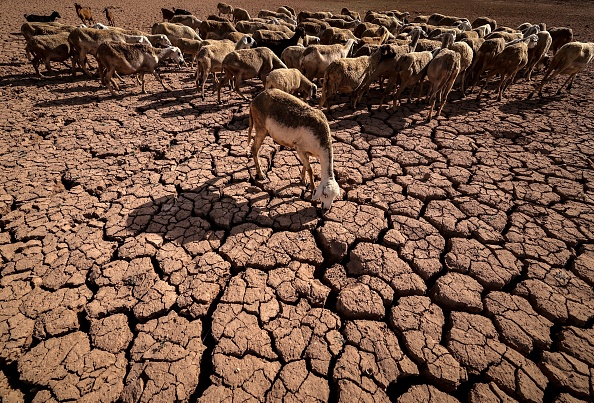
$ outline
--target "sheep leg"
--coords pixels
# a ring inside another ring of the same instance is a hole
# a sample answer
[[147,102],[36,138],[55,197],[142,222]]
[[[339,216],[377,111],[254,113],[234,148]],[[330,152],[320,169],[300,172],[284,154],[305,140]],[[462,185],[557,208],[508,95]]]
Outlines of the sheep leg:
[[36,72],[37,77],[41,77],[40,71],[39,70],[39,66],[41,62],[42,61],[35,56],[34,56],[31,62]]
[[[170,91],[171,89],[166,86],[161,77],[159,73],[155,70],[152,74],[161,84],[166,91]],[[143,93],[145,93],[144,91]],[[143,81],[144,83],[144,80]]]
[[262,135],[262,131],[266,130],[263,127],[260,132],[256,131],[256,134],[254,138],[254,142],[252,145],[252,157],[253,157],[257,175],[259,179],[264,179],[264,175],[261,168],[259,161],[259,150],[262,144],[264,139],[268,133],[266,132]]
[[310,164],[308,154],[305,152],[301,151],[297,151],[298,157],[301,161],[303,165],[303,167],[301,173],[301,180],[303,184],[307,185],[306,181],[305,180],[305,173],[307,170],[309,177],[310,184],[310,189],[312,193],[315,191],[313,175],[313,171]]
[[462,74],[462,75],[460,83],[461,88],[461,93],[463,98],[466,96],[465,89],[466,71],[466,69]]
[[216,87],[217,95],[217,103],[219,104],[221,103],[220,94],[222,86],[224,86],[230,80],[231,76],[230,77],[228,73],[225,73],[225,75],[223,78]]
[[430,101],[429,99],[430,104],[430,108],[429,113],[427,118],[427,122],[430,122],[432,118],[432,115],[436,101],[436,94],[431,94]]
[[494,75],[489,74],[486,79],[484,84],[481,88],[477,96],[477,101],[480,101],[480,96],[481,98],[482,93],[485,88],[489,83],[493,76]]
[[[562,92],[564,86],[568,85],[567,90],[569,91],[573,82],[573,78],[575,77],[575,74],[571,74],[565,82],[561,85],[556,93],[558,95],[560,95]],[[571,84],[570,82],[571,80]],[[568,84],[569,82],[569,86]]]
[[86,66],[85,68],[85,64],[88,65],[88,62],[86,52],[82,51],[79,55],[79,57],[78,61],[80,66],[85,74],[87,74],[91,79],[92,77],[92,76],[90,72]]
[[455,71],[451,74],[450,79],[446,84],[444,90],[442,94],[443,99],[440,99],[441,103],[436,116],[440,116],[443,108],[445,105],[447,101],[448,96],[452,89],[456,78],[458,74],[459,73]]
[[105,78],[106,82],[106,85],[112,96],[116,96],[115,92],[112,87],[112,83],[115,85],[112,80],[113,72],[114,74],[115,70],[114,68],[110,68],[106,74]]
[[245,100],[249,100],[245,96],[241,91],[240,87],[242,82],[242,78],[241,75],[237,75],[239,76],[235,77],[235,83],[234,90]]

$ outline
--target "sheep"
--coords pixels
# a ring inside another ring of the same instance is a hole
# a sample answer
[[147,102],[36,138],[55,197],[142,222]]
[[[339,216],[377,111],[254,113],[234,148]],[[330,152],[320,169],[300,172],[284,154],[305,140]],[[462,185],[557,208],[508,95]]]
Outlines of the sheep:
[[287,27],[283,25],[276,25],[259,22],[249,21],[241,21],[236,24],[235,29],[240,32],[247,34],[254,34],[258,30],[263,29],[277,31],[281,31],[290,34],[294,32]]
[[322,20],[326,18],[332,18],[333,14],[330,12],[313,12],[305,11],[305,10],[298,13],[297,18],[297,22],[300,23],[304,21],[305,19],[309,18],[318,19]]
[[92,24],[94,23],[91,9],[87,7],[83,7],[78,4],[79,3],[74,3],[75,10],[78,16],[81,20],[83,24]]
[[471,24],[472,28],[476,28],[486,24],[490,25],[491,31],[493,31],[497,28],[497,24],[496,20],[489,17],[478,17]]
[[270,41],[276,41],[291,38],[288,34],[280,31],[262,30],[257,30],[252,36],[257,44],[264,43]]
[[202,22],[202,21],[192,15],[176,15],[169,21],[172,23],[176,23],[184,25],[190,27],[196,31]]
[[221,3],[223,2],[217,4],[218,15],[221,16],[221,14],[226,15],[233,15],[234,13],[234,7],[225,3]]
[[[274,40],[276,39],[257,38],[255,34],[254,37],[258,47],[263,46],[271,49],[279,58],[283,51],[289,46],[293,46],[297,45],[299,39],[305,37],[305,32],[303,27],[297,27],[293,36],[289,38],[280,39]],[[257,33],[262,31],[258,31]]]
[[307,101],[308,98],[315,99],[317,94],[317,86],[309,80],[296,68],[288,68],[286,69],[279,69],[271,71],[266,80],[265,89],[275,88],[296,96],[300,93],[303,97],[303,101]]
[[172,44],[177,47],[181,50],[182,54],[189,56],[191,56],[189,60],[191,64],[195,63],[198,54],[202,47],[207,41],[191,39],[183,38],[176,38],[178,39],[173,39]]
[[[427,68],[433,57],[433,53],[429,51],[423,51],[421,52],[413,52],[405,54],[399,57],[396,62],[394,71],[391,75],[380,102],[379,108],[382,107],[384,99],[393,89],[397,85],[399,85],[397,92],[394,95],[392,109],[396,109],[397,103],[399,104],[403,91],[407,88],[411,88],[410,98],[412,101],[413,90],[415,85],[422,82],[426,74]],[[420,97],[421,89],[418,93]]]
[[279,19],[289,23],[294,24],[296,23],[292,16],[288,16],[288,15],[284,13],[280,13],[268,10],[261,10],[257,13],[259,18],[272,17]]
[[528,50],[528,62],[525,67],[526,73],[526,77],[527,81],[531,81],[531,75],[534,69],[543,58],[546,54],[551,46],[552,42],[552,38],[548,31],[541,31],[537,34],[538,38],[537,46]]
[[294,19],[296,19],[296,15],[295,11],[292,7],[288,6],[284,5],[286,6],[280,6],[277,10],[278,13],[283,13],[293,18]]
[[563,27],[553,27],[548,30],[549,34],[550,34],[552,39],[552,43],[550,48],[554,56],[557,52],[560,48],[565,44],[573,41],[573,32],[571,28]]
[[405,21],[410,17],[410,13],[408,12],[401,12],[397,10],[391,10],[385,14],[389,15],[387,16],[393,16],[397,18],[401,21]]
[[269,48],[257,48],[253,49],[244,49],[231,52],[223,59],[222,66],[222,70],[225,75],[216,88],[217,90],[217,101],[220,105],[220,91],[223,86],[233,78],[235,78],[234,90],[244,99],[247,99],[240,90],[243,80],[259,77],[264,82],[268,74],[273,70],[279,68],[286,68],[286,66]]
[[161,8],[162,15],[163,19],[163,22],[169,22],[175,15],[174,11],[165,8]]
[[439,40],[435,39],[419,39],[416,47],[416,51],[432,51],[441,48],[441,43]]
[[296,46],[289,46],[283,51],[281,55],[281,59],[285,64],[289,68],[295,68],[300,69],[300,61],[306,48],[306,47],[298,45]]
[[516,75],[528,62],[528,50],[537,45],[538,37],[535,33],[530,36],[510,42],[505,47],[500,53],[496,55],[487,73],[487,77],[485,82],[477,96],[477,100],[480,100],[481,94],[492,78],[497,74],[501,74],[501,79],[498,90],[498,96],[497,100],[500,101],[505,90],[514,79]]
[[206,20],[216,21],[221,22],[228,22],[231,20],[225,17],[222,17],[212,14],[207,16]]
[[334,18],[330,19],[326,19],[323,21],[327,23],[332,27],[344,29],[348,29],[351,30],[355,28],[360,24],[360,20],[347,21],[337,18]]
[[472,50],[474,55],[476,55],[478,51],[484,42],[485,40],[482,38],[465,38],[460,41],[468,44],[471,48]]
[[356,58],[344,58],[336,60],[329,64],[324,74],[324,78],[321,98],[319,104],[320,109],[326,106],[328,111],[330,111],[330,100],[336,93],[351,94],[352,109],[356,109],[356,105],[357,99],[355,90],[359,87],[363,79],[365,72],[369,65],[369,56],[361,56]]
[[215,84],[218,83],[216,73],[222,71],[222,62],[226,56],[226,55],[235,50],[239,50],[249,48],[253,46],[255,42],[249,35],[245,35],[235,43],[228,40],[219,41],[211,44],[203,45],[196,56],[197,63],[196,80],[196,88],[199,88],[199,81],[201,81],[202,99],[205,100],[205,84],[209,74],[212,72],[213,74]]
[[407,45],[390,45],[388,44],[380,46],[371,56],[369,65],[365,73],[365,76],[361,84],[357,90],[357,97],[356,102],[359,102],[363,94],[367,92],[372,81],[388,76],[393,72],[397,58],[406,53],[413,52],[415,51],[421,31],[419,28],[411,32],[411,42]]
[[181,51],[175,47],[170,47],[162,49],[156,49],[149,45],[141,44],[129,44],[113,42],[105,42],[100,45],[97,50],[97,59],[99,66],[100,78],[105,84],[112,95],[115,95],[112,84],[119,90],[119,88],[112,78],[115,73],[124,74],[138,74],[142,87],[142,93],[145,94],[145,85],[144,74],[149,73],[153,74],[161,84],[165,90],[168,90],[156,70],[160,61],[170,57],[180,64],[183,63],[183,57]]
[[313,45],[306,48],[300,63],[300,69],[308,79],[312,80],[315,78],[322,78],[327,67],[335,60],[346,57],[350,53],[355,40],[350,38],[344,45],[339,44],[331,45]]
[[462,18],[454,16],[446,16],[438,21],[435,25],[442,26],[453,26],[456,22],[461,21],[469,21],[465,18]]
[[242,8],[235,7],[233,13],[233,22],[237,23],[239,21],[248,21],[250,20],[250,16],[248,11]]
[[493,32],[485,37],[485,39],[491,39],[500,38],[504,39],[505,42],[509,42],[514,40],[521,39],[524,35],[520,32],[516,32],[512,33],[508,32],[496,31],[497,32]]
[[306,35],[301,39],[303,46],[305,46],[306,47],[312,45],[316,45],[320,44],[320,38],[315,36],[310,35]]
[[110,10],[110,7],[105,7],[104,10],[103,10],[107,20],[109,26],[114,27],[116,26],[114,17]]
[[54,22],[57,18],[61,18],[60,14],[56,11],[53,11],[49,16],[37,15],[32,15],[34,14],[29,15],[25,14],[24,16],[27,21],[30,22]]
[[231,32],[224,34],[221,39],[226,39],[230,40],[235,43],[247,35],[240,32]]
[[387,28],[390,32],[390,33],[395,34],[399,33],[400,30],[403,24],[397,19],[394,17],[380,17],[370,21],[374,24],[383,26]]
[[303,21],[298,25],[304,28],[307,35],[310,35],[319,37],[323,31],[331,27],[328,24],[322,21],[317,21],[310,20],[308,21]]
[[209,32],[213,32],[220,36],[224,35],[225,33],[238,31],[237,30],[234,25],[230,22],[224,22],[208,20],[205,20],[200,23],[199,28],[199,33],[202,37],[206,37]]
[[426,77],[430,83],[430,88],[427,98],[430,103],[430,108],[427,119],[427,122],[431,121],[436,102],[440,102],[436,115],[439,116],[447,100],[447,98],[455,81],[460,69],[460,56],[457,52],[447,49],[440,49],[428,65]]
[[353,30],[353,34],[358,38],[361,38],[362,34],[367,31],[371,29],[376,30],[380,28],[380,25],[371,23],[372,22],[362,22]]
[[465,97],[466,95],[466,90],[465,86],[467,69],[468,70],[472,64],[474,55],[473,49],[465,42],[455,42],[448,46],[449,50],[453,50],[460,55],[460,70],[458,74],[460,77],[460,88],[462,96]]
[[157,47],[168,47],[173,45],[166,35],[162,34],[158,34],[152,35],[146,34],[148,35],[145,35],[152,45],[152,46]]
[[594,42],[571,42],[562,46],[554,55],[549,67],[546,72],[539,86],[534,88],[534,90],[528,95],[529,100],[537,90],[540,97],[543,97],[543,89],[545,84],[561,74],[565,75],[569,75],[568,79],[560,86],[556,94],[561,94],[563,87],[567,86],[566,90],[570,91],[572,87],[575,76],[581,71],[594,59]]
[[126,42],[125,34],[118,30],[113,29],[105,30],[101,30],[89,28],[76,28],[69,34],[68,41],[71,45],[72,51],[75,56],[72,59],[72,75],[75,76],[76,72],[75,68],[77,63],[79,64],[85,74],[91,77],[91,74],[85,66],[87,62],[87,53],[96,56],[97,49],[101,43],[110,41],[117,42]]
[[354,19],[355,20],[360,20],[360,15],[358,12],[350,11],[348,8],[344,7],[341,11],[341,15],[347,15]]
[[481,75],[487,70],[492,63],[494,59],[505,47],[505,42],[503,38],[496,38],[494,39],[488,39],[483,42],[473,60],[470,70],[471,75],[469,77],[470,84],[468,87],[471,91],[480,79]]
[[474,33],[475,32],[477,33],[479,38],[483,38],[490,34],[492,31],[491,27],[489,24],[485,24],[472,29]]
[[[251,142],[252,130],[256,131],[251,149],[258,178],[264,178],[259,161],[259,150],[265,138],[269,133],[275,142],[295,149],[299,158],[303,164],[303,168],[301,172],[301,180],[305,183],[305,171],[309,176],[309,183],[312,193],[312,201],[321,201],[321,208],[323,213],[330,209],[335,198],[340,195],[340,188],[334,177],[332,139],[329,125],[326,118],[322,112],[308,105],[297,98],[278,89],[268,89],[255,97],[250,104],[248,138],[248,147]],[[314,185],[313,171],[309,162],[309,156],[313,156],[320,161],[321,171],[321,181],[317,188]]]
[[354,35],[350,30],[331,27],[322,32],[320,36],[320,44],[323,45],[343,44],[350,39],[355,40],[357,39]]
[[68,40],[69,32],[61,32],[61,33],[50,35],[41,35],[32,37],[26,44],[26,49],[33,57],[31,61],[32,64],[38,77],[42,77],[39,71],[39,64],[43,61],[48,72],[52,70],[50,63],[52,61],[59,62],[63,62],[71,56],[71,49]]
[[156,23],[152,26],[151,30],[151,34],[163,34],[167,36],[169,40],[173,43],[176,39],[183,38],[198,40],[201,40],[201,38],[196,32],[196,31],[189,27],[172,23],[166,22],[162,22],[160,23]]

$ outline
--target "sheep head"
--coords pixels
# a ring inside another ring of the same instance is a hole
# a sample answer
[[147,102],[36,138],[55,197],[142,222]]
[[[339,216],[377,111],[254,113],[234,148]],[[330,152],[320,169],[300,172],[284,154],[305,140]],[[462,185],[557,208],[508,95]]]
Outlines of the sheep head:
[[333,178],[328,180],[326,184],[320,183],[316,189],[312,197],[312,201],[321,201],[322,207],[321,205],[322,213],[330,210],[332,206],[334,199],[340,195],[340,188],[337,182]]

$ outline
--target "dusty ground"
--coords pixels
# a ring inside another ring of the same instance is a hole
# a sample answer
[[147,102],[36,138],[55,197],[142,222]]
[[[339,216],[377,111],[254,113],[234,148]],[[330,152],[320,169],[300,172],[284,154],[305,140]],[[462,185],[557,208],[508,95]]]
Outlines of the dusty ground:
[[[478,106],[473,96],[462,100],[456,93],[439,120],[424,125],[425,105],[404,106],[394,113],[348,109],[342,99],[329,116],[334,136],[335,169],[344,194],[324,218],[308,200],[310,195],[298,182],[300,166],[294,153],[267,142],[262,152],[269,179],[258,182],[247,149],[247,104],[226,93],[224,106],[196,97],[190,70],[165,69],[163,76],[175,90],[166,92],[149,76],[146,96],[131,84],[115,99],[93,79],[71,78],[63,68],[60,75],[37,80],[26,60],[18,31],[25,13],[60,11],[65,23],[77,23],[72,6],[52,0],[32,2],[1,2],[0,108],[0,401],[116,401],[221,400],[243,400],[354,401],[588,401],[594,397],[594,113],[593,68],[577,77],[572,94],[525,101],[532,85],[520,80],[500,103],[491,98]],[[592,2],[463,1],[402,1],[396,6],[403,10],[475,16],[487,14],[511,26],[527,21],[572,26],[578,40],[594,40],[590,30],[594,7]],[[216,2],[123,2],[115,17],[121,26],[146,28],[159,19],[161,5],[184,7],[201,16],[214,12]],[[338,11],[345,3],[309,2],[300,7]],[[238,2],[255,14],[260,2]],[[366,11],[369,2],[350,2],[351,8]],[[104,3],[86,1],[97,13]],[[369,101],[378,103],[376,89]]]

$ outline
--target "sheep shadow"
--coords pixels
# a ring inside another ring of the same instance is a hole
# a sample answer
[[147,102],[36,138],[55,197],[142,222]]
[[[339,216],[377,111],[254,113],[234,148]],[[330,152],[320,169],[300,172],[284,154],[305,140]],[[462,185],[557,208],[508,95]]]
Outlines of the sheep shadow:
[[236,226],[246,223],[253,223],[261,227],[270,227],[280,230],[296,230],[296,228],[283,228],[282,223],[299,223],[306,226],[310,223],[319,219],[319,213],[314,206],[295,205],[291,203],[302,199],[294,197],[290,198],[281,198],[282,202],[293,205],[284,212],[269,207],[272,196],[265,192],[258,191],[247,198],[224,194],[225,184],[225,177],[216,177],[195,188],[156,198],[133,209],[125,220],[125,227],[119,231],[117,237],[136,237],[143,234],[155,234],[162,238],[164,242],[173,242],[191,252],[211,248],[203,243],[215,244],[224,239],[224,234]]

